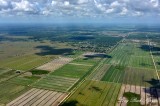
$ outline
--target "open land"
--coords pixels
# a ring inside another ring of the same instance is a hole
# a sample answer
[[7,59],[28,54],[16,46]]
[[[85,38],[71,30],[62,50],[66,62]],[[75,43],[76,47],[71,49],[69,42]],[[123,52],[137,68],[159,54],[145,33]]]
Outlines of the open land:
[[[15,106],[55,106],[59,105],[64,106],[80,106],[84,105],[89,106],[141,106],[145,105],[160,106],[160,88],[159,84],[160,68],[160,44],[158,39],[160,33],[154,28],[150,31],[149,29],[144,27],[143,31],[137,28],[113,27],[86,27],[79,29],[81,27],[70,27],[64,28],[61,26],[51,28],[45,25],[47,31],[42,30],[43,28],[35,26],[30,30],[21,28],[22,32],[19,32],[19,27],[15,27],[15,30],[11,30],[12,26],[5,28],[5,26],[0,29],[0,105]],[[61,31],[57,30],[61,27]],[[138,102],[134,102],[135,98]]]

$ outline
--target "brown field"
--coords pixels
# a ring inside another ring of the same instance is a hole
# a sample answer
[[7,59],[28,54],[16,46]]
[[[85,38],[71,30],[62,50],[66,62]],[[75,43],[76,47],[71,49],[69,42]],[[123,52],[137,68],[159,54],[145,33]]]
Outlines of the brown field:
[[53,91],[45,90],[33,88],[33,89],[30,90],[24,94],[20,96],[14,100],[7,104],[7,106],[38,106],[36,105],[41,106],[56,106],[68,95],[65,93],[57,92]]
[[141,102],[140,100],[141,105],[150,106],[158,106],[160,105],[159,103],[160,97],[159,99],[160,95],[159,96],[160,92],[160,89],[152,88],[148,88],[141,86],[130,85],[126,84],[127,85],[122,85],[121,88],[121,90],[119,94],[119,103],[118,101],[117,106],[127,106],[127,99],[124,97],[123,96],[124,92],[130,92],[138,94],[140,94],[141,98]]
[[54,60],[43,65],[36,68],[36,69],[43,70],[53,71],[59,68],[60,67],[61,67],[66,64],[73,60],[72,58],[68,58],[60,57],[62,58],[54,59]]

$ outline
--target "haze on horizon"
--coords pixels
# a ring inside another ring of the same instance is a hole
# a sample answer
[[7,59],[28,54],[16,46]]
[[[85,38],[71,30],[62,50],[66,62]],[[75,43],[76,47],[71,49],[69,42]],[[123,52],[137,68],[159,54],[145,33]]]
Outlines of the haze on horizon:
[[63,23],[68,22],[91,22],[112,23],[154,23],[159,24],[160,20],[160,0],[0,0],[0,23],[18,23],[23,22],[27,23],[38,22],[59,22]]

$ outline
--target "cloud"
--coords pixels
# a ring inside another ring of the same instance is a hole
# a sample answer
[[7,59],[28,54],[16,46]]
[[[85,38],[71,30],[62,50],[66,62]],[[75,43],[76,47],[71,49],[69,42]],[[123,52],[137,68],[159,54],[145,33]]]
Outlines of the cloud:
[[70,2],[68,1],[64,1],[64,6],[69,6],[70,4]]
[[36,16],[42,15],[46,16],[63,17],[67,16],[68,17],[97,17],[120,16],[120,17],[123,16],[129,17],[150,16],[155,15],[159,16],[160,10],[160,5],[159,0],[0,0],[0,17],[2,14],[9,15],[20,15],[29,16],[27,15],[33,16],[38,15]]
[[18,11],[34,11],[34,4],[30,3],[29,1],[23,0],[19,2],[13,2],[11,3],[14,8],[13,9],[13,10]]
[[128,11],[127,8],[123,7],[121,12],[118,14],[122,15],[126,15]]
[[7,6],[8,4],[8,2],[4,0],[0,0],[0,6]]

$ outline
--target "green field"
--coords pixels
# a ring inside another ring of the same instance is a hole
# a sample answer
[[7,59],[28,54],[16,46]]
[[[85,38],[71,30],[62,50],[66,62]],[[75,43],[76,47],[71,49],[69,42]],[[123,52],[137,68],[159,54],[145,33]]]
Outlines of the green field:
[[110,67],[110,65],[106,64],[104,64],[102,63],[97,70],[96,70],[89,75],[88,79],[89,79],[92,80],[90,79],[95,80],[101,80]]
[[42,57],[44,56],[30,55],[26,55],[24,56],[15,57],[8,59],[7,59],[3,61],[0,62],[0,67],[13,69],[18,70],[25,70],[23,71],[29,70],[45,63],[52,60],[53,59],[55,58],[52,56],[46,56]]
[[109,64],[115,65],[126,66],[128,65],[130,58],[131,54],[132,56],[133,45],[129,43],[125,44],[127,43],[120,43],[109,55],[112,57],[109,59],[107,59],[106,63]]
[[91,70],[96,64],[96,63],[100,61],[100,58],[91,58],[93,59],[87,58],[80,58],[73,60],[73,61],[57,70],[52,73],[51,74],[53,75],[65,77],[74,78],[81,78],[85,75],[90,71],[93,71]]
[[132,67],[136,67],[145,68],[154,69],[154,68],[153,62],[151,56],[145,57],[147,56],[140,56],[142,57],[138,56],[131,56],[130,63],[131,68]]
[[24,86],[10,83],[6,82],[3,83],[0,83],[0,106],[2,104],[6,104],[7,103],[19,96],[28,90],[30,89]]
[[153,86],[155,83],[157,78],[156,73],[154,70],[145,69],[133,68],[129,67],[131,68],[126,68],[124,79],[124,82],[122,83],[134,85],[145,86]]
[[88,58],[82,57],[84,58],[79,58],[72,61],[71,63],[75,63],[89,65],[93,65],[99,61],[101,59],[99,58]]
[[17,74],[15,70],[5,69],[0,69],[0,82],[7,80],[20,74],[18,74],[18,72]]
[[[73,61],[75,62],[72,62],[56,70],[40,80],[34,84],[33,85],[34,87],[46,89],[55,90],[65,92],[69,91],[72,87],[78,80],[83,78],[91,71],[92,71],[97,62],[97,59],[99,62],[99,59],[96,58],[91,60],[91,59],[84,60],[84,59],[79,58],[75,60]],[[89,64],[93,64],[91,65],[87,65]],[[88,63],[88,64],[84,64],[87,63]]]
[[9,80],[8,82],[21,85],[28,86],[32,84],[37,81],[40,77],[36,76],[19,76],[15,77]]
[[66,77],[73,78],[80,78],[85,75],[85,72],[86,74],[89,70],[90,69],[92,68],[89,66],[87,66],[77,65],[68,64],[66,65],[61,68],[57,70],[50,74],[52,74],[53,75]]
[[102,81],[113,82],[118,83],[122,83],[123,81],[124,76],[125,72],[125,69],[124,71],[125,67],[121,66],[111,66],[107,71],[101,80]]
[[158,71],[160,71],[160,57],[158,56],[154,56],[154,58]]
[[34,84],[33,83],[33,87],[40,88],[44,89],[53,90],[59,91],[66,92],[78,81],[78,79],[72,78],[63,77],[51,75],[49,75],[44,78],[38,81]]
[[62,106],[65,105],[63,106],[69,105],[69,106],[71,105],[74,106],[72,105],[83,106],[81,105],[86,106],[114,106],[117,100],[118,95],[121,85],[119,84],[109,83],[97,81],[90,81],[88,80],[84,82],[76,91],[76,92],[73,93],[62,105]]
[[141,49],[141,45],[146,44],[144,43],[140,44],[142,43],[133,43],[134,47],[134,48],[133,52],[134,51],[133,55],[136,56],[146,56],[146,57],[150,56],[150,52],[148,51],[143,50]]

